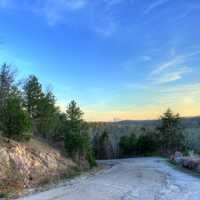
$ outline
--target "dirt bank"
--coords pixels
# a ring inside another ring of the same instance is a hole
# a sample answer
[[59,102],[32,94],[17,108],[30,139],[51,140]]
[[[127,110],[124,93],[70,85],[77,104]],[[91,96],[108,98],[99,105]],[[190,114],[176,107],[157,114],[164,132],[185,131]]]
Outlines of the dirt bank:
[[24,188],[28,188],[37,186],[41,184],[44,184],[54,179],[65,176],[70,176],[74,170],[77,166],[71,159],[67,159],[63,157],[60,153],[48,145],[35,139],[33,139],[29,142],[24,143],[16,142],[15,141],[0,137],[0,192],[12,194],[16,191],[16,195],[20,195]]

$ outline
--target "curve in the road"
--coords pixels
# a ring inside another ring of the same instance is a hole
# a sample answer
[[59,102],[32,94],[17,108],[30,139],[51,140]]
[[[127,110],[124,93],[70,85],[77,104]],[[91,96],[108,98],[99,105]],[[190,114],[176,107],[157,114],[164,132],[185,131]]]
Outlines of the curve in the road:
[[59,187],[40,193],[19,199],[20,200],[200,200],[200,179],[191,176],[173,169],[169,166],[160,158],[137,158],[133,159],[125,159],[119,160],[101,161],[100,163],[106,166],[111,166],[92,176],[83,176],[75,179]]

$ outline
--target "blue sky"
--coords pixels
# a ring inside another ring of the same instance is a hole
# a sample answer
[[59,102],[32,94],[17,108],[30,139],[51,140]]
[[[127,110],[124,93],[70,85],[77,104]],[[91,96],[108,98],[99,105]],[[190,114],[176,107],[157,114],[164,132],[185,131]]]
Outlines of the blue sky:
[[200,0],[85,0],[0,0],[0,63],[7,62],[13,64],[18,70],[19,77],[25,77],[29,74],[36,74],[44,85],[52,87],[57,97],[57,103],[63,109],[71,99],[75,99],[83,109],[87,120],[110,121],[114,119],[147,119],[156,118],[169,107],[185,116],[200,115]]

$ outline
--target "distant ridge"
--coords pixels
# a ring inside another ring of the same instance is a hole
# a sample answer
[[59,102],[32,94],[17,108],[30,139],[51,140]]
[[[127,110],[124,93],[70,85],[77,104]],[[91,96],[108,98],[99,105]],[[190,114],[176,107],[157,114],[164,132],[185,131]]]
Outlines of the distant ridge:
[[[155,126],[159,124],[159,120],[123,120],[121,121],[115,121],[111,123],[114,124],[125,126]],[[183,118],[183,122],[186,127],[193,127],[200,126],[200,116],[195,116],[197,117],[185,117]]]
[[123,120],[121,121],[113,122],[111,123],[121,125],[128,126],[138,126],[153,125],[157,125],[159,122],[159,120]]

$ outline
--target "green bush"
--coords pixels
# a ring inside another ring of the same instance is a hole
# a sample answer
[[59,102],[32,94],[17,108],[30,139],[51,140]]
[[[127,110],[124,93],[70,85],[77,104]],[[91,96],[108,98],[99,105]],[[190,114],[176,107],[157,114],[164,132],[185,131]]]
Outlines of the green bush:
[[83,146],[82,142],[83,138],[82,139],[81,135],[73,133],[67,133],[69,134],[65,135],[65,149],[67,153],[71,156],[76,153],[80,150],[81,151],[83,147],[81,146]]
[[86,157],[89,164],[91,168],[97,166],[97,165],[93,151],[90,149],[92,148],[88,149]]
[[121,137],[119,145],[120,149],[121,156],[125,157],[130,156],[142,156],[151,155],[158,150],[158,143],[153,133],[146,131],[141,135],[138,137],[137,137],[133,134],[130,136],[125,136]]
[[135,134],[130,135],[132,136],[122,136],[120,139],[119,148],[120,146],[120,154],[123,156],[131,156],[136,155],[137,151],[137,139],[135,135]]
[[135,155],[139,156],[154,155],[152,154],[168,155],[173,154],[176,150],[184,152],[187,150],[186,145],[184,133],[184,128],[182,124],[182,120],[177,113],[175,116],[169,108],[166,113],[162,116],[161,115],[160,124],[153,132],[150,128],[149,130],[142,127],[142,133],[141,135],[137,137],[133,134],[130,136],[125,136],[121,137],[119,144],[121,155],[122,156],[135,156]]
[[158,141],[155,140],[154,136],[150,133],[145,133],[147,134],[140,135],[137,141],[136,147],[137,149],[137,154],[139,155],[146,156],[151,155],[157,151],[158,147]]
[[0,192],[0,198],[5,198],[6,196],[6,194],[2,192]]
[[[21,102],[19,98],[14,96],[15,97],[9,97],[6,104],[2,110],[1,117],[1,125],[2,131],[4,136],[14,139],[18,139],[20,140],[26,138],[30,138],[31,134],[30,133],[31,125],[28,113],[24,110],[21,104]],[[29,133],[28,135],[26,134]]]

